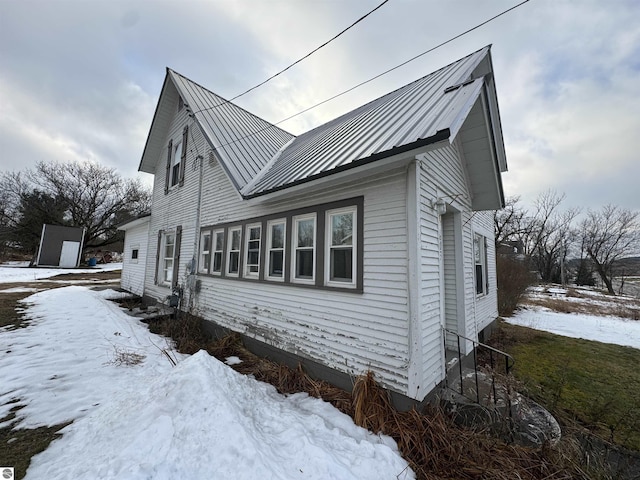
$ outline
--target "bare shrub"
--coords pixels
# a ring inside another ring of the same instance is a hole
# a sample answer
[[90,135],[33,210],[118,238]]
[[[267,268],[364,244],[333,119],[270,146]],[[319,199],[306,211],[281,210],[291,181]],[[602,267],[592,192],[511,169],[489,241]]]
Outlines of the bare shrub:
[[105,364],[110,365],[121,366],[123,365],[128,366],[132,366],[137,365],[143,362],[146,356],[114,345],[114,354],[112,359]]
[[534,276],[530,271],[527,262],[510,255],[497,255],[496,261],[498,293],[498,308],[500,316],[510,316],[516,309],[527,289],[534,281]]

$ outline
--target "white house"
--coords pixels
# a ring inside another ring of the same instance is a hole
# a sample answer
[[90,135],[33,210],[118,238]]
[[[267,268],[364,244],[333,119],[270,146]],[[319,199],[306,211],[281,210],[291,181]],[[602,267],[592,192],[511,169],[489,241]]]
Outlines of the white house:
[[119,226],[118,230],[125,231],[125,238],[123,256],[123,267],[121,275],[121,287],[141,297],[144,293],[144,286],[146,267],[146,263],[149,234],[149,229],[150,215],[144,215]]
[[501,173],[507,169],[490,50],[488,46],[439,70],[297,137],[251,114],[168,68],[139,169],[155,176],[146,257],[143,294],[164,302],[173,290],[181,295],[181,305],[217,326],[241,333],[250,346],[303,365],[314,374],[348,388],[351,377],[372,369],[378,381],[398,399],[422,400],[446,377],[444,327],[474,339],[497,318],[495,259],[492,211],[503,206]]

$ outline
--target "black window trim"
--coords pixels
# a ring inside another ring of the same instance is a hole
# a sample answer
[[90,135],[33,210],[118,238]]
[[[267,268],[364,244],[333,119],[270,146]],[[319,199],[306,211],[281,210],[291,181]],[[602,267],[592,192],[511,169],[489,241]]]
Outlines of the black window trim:
[[[222,269],[222,273],[198,272],[200,276],[219,278],[238,281],[259,282],[276,285],[356,293],[363,293],[364,261],[364,196],[351,198],[292,210],[281,211],[276,213],[229,222],[204,226],[200,230],[200,234],[205,231],[223,230],[225,243]],[[355,286],[347,286],[327,285],[325,277],[326,232],[325,225],[326,213],[331,210],[335,210],[348,207],[355,207],[356,213],[356,240],[354,244],[356,251],[356,256]],[[314,259],[315,265],[315,280],[313,284],[292,281],[291,274],[293,219],[296,217],[316,213],[316,254]],[[266,265],[265,256],[267,254],[266,235],[268,223],[274,220],[284,220],[286,229],[284,255],[285,259],[284,280],[269,279],[265,269]],[[264,236],[260,245],[260,266],[258,276],[248,277],[244,275],[245,265],[244,236],[247,225],[261,224],[261,231]],[[240,255],[240,261],[237,275],[228,275],[226,266],[229,230],[239,228],[241,232]]]

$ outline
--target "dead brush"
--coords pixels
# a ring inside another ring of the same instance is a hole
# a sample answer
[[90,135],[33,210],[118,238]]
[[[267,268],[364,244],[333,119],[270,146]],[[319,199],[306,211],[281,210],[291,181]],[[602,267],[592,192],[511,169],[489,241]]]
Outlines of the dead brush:
[[147,356],[126,349],[118,346],[114,346],[114,352],[113,357],[109,361],[105,363],[106,365],[125,366],[132,366],[137,365],[143,362],[146,357]]

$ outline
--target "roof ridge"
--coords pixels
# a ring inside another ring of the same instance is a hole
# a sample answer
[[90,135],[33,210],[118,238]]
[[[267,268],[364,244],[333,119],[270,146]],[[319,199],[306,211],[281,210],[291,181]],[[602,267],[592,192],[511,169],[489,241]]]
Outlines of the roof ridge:
[[342,118],[343,116],[351,114],[358,110],[363,110],[374,102],[377,102],[384,98],[395,94],[399,91],[407,88],[450,67],[455,64],[459,63],[472,56],[477,54],[487,48],[490,52],[491,44],[489,44],[481,48],[442,67],[395,89],[387,93],[373,99],[366,103],[359,106],[315,127],[300,134],[298,137],[309,134],[317,129],[325,127],[329,124]]
[[[287,134],[295,137],[297,136],[283,129],[272,122],[263,118],[241,106],[227,99],[189,78],[167,66],[167,70],[189,82],[203,90],[222,100],[222,102],[218,105],[213,106],[213,108],[217,108],[227,104],[231,105],[241,110],[247,114],[273,127],[278,129]],[[198,113],[209,109],[202,109],[199,111],[193,111],[194,116]]]

